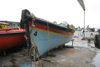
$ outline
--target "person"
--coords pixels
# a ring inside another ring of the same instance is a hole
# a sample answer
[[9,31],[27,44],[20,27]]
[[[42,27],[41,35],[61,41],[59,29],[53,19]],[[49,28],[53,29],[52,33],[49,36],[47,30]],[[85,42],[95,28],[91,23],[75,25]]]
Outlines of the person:
[[93,33],[90,33],[90,38],[91,38],[95,35]]
[[94,43],[96,48],[100,49],[100,30],[99,28],[97,32],[99,33],[95,35],[94,39]]
[[83,37],[84,39],[85,37],[85,33],[84,29],[82,33]]

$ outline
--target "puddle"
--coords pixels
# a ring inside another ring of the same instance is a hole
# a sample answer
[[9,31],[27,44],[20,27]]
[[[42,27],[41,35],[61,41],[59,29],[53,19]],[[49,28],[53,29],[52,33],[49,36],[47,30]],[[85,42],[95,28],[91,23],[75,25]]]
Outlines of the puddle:
[[26,62],[22,64],[19,64],[19,67],[35,67],[35,64],[31,64],[31,62]]
[[[85,47],[88,47],[88,45],[86,41],[81,41],[79,42],[73,42],[73,46]],[[72,44],[72,42],[67,43],[64,45],[68,46],[66,45],[71,46]]]
[[93,60],[92,65],[93,63],[96,67],[100,67],[100,51],[97,51],[97,53]]

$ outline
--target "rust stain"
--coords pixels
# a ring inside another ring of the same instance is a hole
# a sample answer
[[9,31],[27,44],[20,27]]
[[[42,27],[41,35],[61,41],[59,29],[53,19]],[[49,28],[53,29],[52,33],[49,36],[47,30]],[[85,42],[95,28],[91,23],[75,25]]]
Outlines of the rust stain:
[[63,51],[64,56],[65,55],[68,54],[72,54],[78,51],[76,49],[72,49],[68,48],[67,49]]

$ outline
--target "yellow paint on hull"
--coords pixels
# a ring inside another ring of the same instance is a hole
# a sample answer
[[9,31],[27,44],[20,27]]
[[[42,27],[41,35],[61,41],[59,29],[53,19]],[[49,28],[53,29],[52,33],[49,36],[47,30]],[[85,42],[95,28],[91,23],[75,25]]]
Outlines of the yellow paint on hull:
[[[68,31],[69,35],[65,35],[53,32],[49,31],[49,33],[51,33],[64,36],[67,37],[72,37],[74,35],[71,35],[70,31],[69,33]],[[30,27],[31,29],[40,30],[38,31],[48,32],[48,31],[37,28],[34,28]]]

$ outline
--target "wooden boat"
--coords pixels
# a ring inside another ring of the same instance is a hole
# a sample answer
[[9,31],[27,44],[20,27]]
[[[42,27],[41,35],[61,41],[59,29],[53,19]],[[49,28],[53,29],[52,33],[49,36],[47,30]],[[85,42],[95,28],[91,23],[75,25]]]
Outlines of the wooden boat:
[[29,33],[30,37],[29,36],[30,40],[30,41],[34,49],[35,49],[36,46],[37,48],[37,50],[35,50],[35,54],[33,55],[38,54],[40,57],[42,55],[49,50],[50,50],[54,48],[65,44],[66,43],[67,43],[72,40],[73,35],[74,33],[74,29],[70,29],[68,26],[68,28],[62,27],[56,24],[54,24],[48,21],[38,18],[34,16],[31,16],[31,13],[26,9],[22,11],[21,25],[29,24],[25,27],[28,31],[28,28],[27,28],[29,25],[29,31],[30,35]]
[[25,41],[24,35],[25,33],[24,29],[18,28],[8,28],[4,29],[0,29],[0,50],[3,50],[11,48],[19,45],[24,43]]

